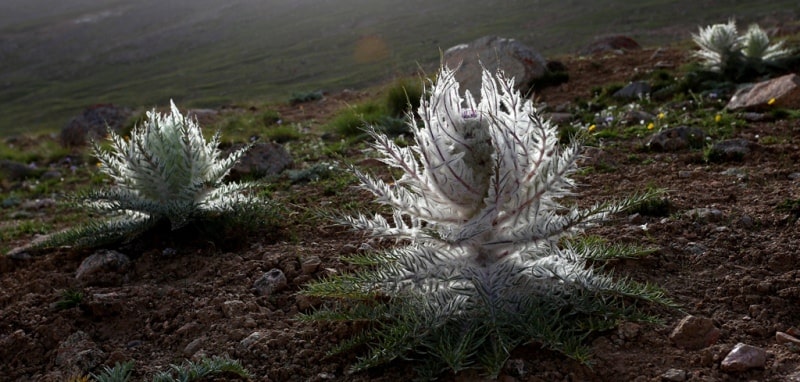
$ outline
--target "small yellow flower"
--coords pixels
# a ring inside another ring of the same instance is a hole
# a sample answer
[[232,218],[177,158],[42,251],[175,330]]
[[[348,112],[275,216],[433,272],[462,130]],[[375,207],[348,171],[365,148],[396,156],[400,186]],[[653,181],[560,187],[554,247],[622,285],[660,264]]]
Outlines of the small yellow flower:
[[653,122],[651,122],[647,125],[647,129],[650,130],[654,129],[655,126]]
[[722,116],[719,114],[717,114],[714,119],[715,121],[715,122],[719,123],[722,119]]
[[596,125],[594,124],[593,124],[589,126],[587,130],[589,131],[587,132],[592,132],[596,129]]
[[773,105],[776,101],[776,99],[775,98],[771,98],[767,103],[769,105]]
[[661,112],[657,115],[658,119],[663,119],[665,118],[665,114],[662,112]]

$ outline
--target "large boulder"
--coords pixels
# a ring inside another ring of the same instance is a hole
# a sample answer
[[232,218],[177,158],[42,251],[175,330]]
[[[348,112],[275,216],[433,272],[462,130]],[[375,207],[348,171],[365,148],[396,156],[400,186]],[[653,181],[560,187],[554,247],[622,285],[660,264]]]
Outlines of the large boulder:
[[477,98],[480,94],[482,69],[486,67],[491,73],[501,69],[506,76],[515,78],[515,85],[520,92],[527,94],[531,89],[535,80],[543,77],[547,71],[547,62],[540,53],[516,40],[492,36],[485,36],[469,43],[454,46],[446,50],[443,57],[445,65],[452,69],[458,68],[455,75],[460,84],[462,93],[467,89]]
[[[292,165],[293,161],[291,154],[281,145],[273,142],[260,142],[253,145],[237,163],[232,169],[230,173],[229,178],[233,180],[239,180],[244,178],[253,179],[276,175]],[[227,154],[244,146],[243,144],[237,144],[226,150]]]
[[731,110],[763,110],[773,107],[780,107],[794,109],[800,109],[800,77],[796,74],[789,74],[777,78],[742,87],[735,93],[726,107]]
[[579,55],[585,56],[610,52],[622,52],[641,49],[641,46],[634,40],[628,36],[620,35],[614,35],[610,36],[606,36],[595,38],[595,40],[579,51]]
[[83,146],[91,139],[99,139],[106,136],[108,129],[119,132],[123,129],[127,120],[133,112],[127,107],[120,107],[110,104],[99,104],[88,107],[79,115],[71,119],[62,129],[60,135],[60,141],[63,147]]

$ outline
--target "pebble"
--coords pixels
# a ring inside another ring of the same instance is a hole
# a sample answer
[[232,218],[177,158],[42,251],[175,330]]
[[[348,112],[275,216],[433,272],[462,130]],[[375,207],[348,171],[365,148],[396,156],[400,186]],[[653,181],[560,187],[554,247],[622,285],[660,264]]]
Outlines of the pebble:
[[205,337],[199,337],[187,344],[183,351],[183,353],[186,357],[190,357],[192,356],[200,350],[201,350],[204,340],[205,342]]
[[318,256],[311,256],[303,261],[302,266],[301,264],[302,273],[306,275],[312,274],[312,273],[316,272],[322,262]]
[[713,208],[695,208],[686,212],[686,216],[692,218],[702,221],[707,222],[717,222],[723,220],[724,214],[719,209]]
[[662,381],[673,382],[682,382],[687,380],[687,374],[685,370],[675,369],[669,369],[661,375]]
[[283,289],[288,285],[287,279],[283,272],[279,268],[274,268],[265,273],[258,279],[254,283],[253,288],[258,296],[269,296],[273,293]]
[[698,350],[707,347],[716,343],[720,335],[720,331],[714,325],[713,321],[709,318],[694,316],[687,316],[681,320],[669,336],[670,340],[678,346],[688,350]]
[[76,272],[76,279],[80,282],[86,285],[115,285],[120,284],[125,281],[127,272],[131,265],[130,259],[125,255],[119,252],[112,250],[100,250],[83,260]]
[[763,349],[742,343],[738,343],[723,360],[720,366],[722,371],[729,372],[739,372],[755,368],[764,368],[766,363],[767,355],[766,351]]
[[800,339],[797,338],[787,333],[782,332],[778,331],[775,336],[776,337],[776,341],[780,344],[793,344],[797,346],[800,346]]

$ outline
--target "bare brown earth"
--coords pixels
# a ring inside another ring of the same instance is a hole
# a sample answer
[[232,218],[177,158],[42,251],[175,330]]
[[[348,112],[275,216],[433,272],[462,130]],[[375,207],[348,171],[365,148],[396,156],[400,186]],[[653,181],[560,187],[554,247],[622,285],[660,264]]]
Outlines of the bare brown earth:
[[[800,198],[800,181],[789,176],[800,172],[800,123],[797,119],[750,123],[733,134],[755,144],[754,151],[739,162],[705,163],[700,150],[659,153],[642,150],[644,138],[604,139],[600,150],[587,151],[589,171],[580,172],[576,202],[585,205],[654,187],[667,189],[671,208],[667,216],[620,217],[590,232],[614,241],[655,246],[658,250],[642,260],[621,261],[612,266],[618,274],[660,285],[683,309],[662,311],[664,326],[624,323],[617,329],[588,338],[593,355],[590,367],[530,344],[515,350],[501,381],[659,381],[669,368],[687,371],[687,381],[800,381],[799,349],[776,343],[775,334],[800,325],[800,229],[794,216],[777,208],[783,201]],[[198,240],[179,243],[172,255],[163,251],[174,244],[163,240],[144,250],[129,252],[134,265],[121,285],[81,286],[75,279],[75,271],[88,252],[62,250],[29,260],[0,259],[0,381],[62,381],[75,373],[56,363],[58,345],[75,332],[84,331],[104,354],[101,364],[134,360],[137,379],[145,379],[172,363],[205,355],[228,355],[241,361],[259,381],[396,381],[412,379],[411,364],[401,362],[354,376],[345,371],[356,355],[326,357],[327,350],[352,334],[350,325],[300,322],[293,318],[320,303],[297,294],[305,282],[348,269],[338,258],[355,250],[369,238],[318,219],[287,219],[295,223],[270,236],[253,237],[233,251]],[[542,91],[536,97],[551,106],[591,96],[592,86],[625,82],[658,65],[676,67],[687,61],[685,50],[650,50],[585,58],[563,57],[570,74],[569,83]],[[356,200],[367,202],[370,196],[353,189],[325,192],[312,183],[274,192],[276,199],[287,202],[290,214],[303,214]],[[710,318],[721,332],[717,343],[699,350],[685,350],[671,343],[668,336],[679,320],[689,314]],[[283,107],[280,114],[289,122],[304,122],[313,129],[336,109],[370,93],[347,93],[313,103]],[[740,341],[768,351],[765,368],[735,373],[720,371],[721,359]],[[274,267],[287,275],[288,287],[270,297],[259,297],[250,289],[257,278]],[[82,290],[85,296],[81,306],[58,311],[51,306],[69,288]],[[717,208],[722,214],[706,220],[686,213],[695,208]],[[314,255],[323,261],[318,269],[304,272],[300,264]],[[248,348],[240,342],[256,331],[264,336]],[[482,380],[470,373],[443,378],[452,381]]]

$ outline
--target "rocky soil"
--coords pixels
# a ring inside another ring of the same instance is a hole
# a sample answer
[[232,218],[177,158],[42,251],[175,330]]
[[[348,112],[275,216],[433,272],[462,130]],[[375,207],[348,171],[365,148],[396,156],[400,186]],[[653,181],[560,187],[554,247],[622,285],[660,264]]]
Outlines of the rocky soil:
[[[589,367],[532,344],[514,350],[500,381],[800,381],[800,345],[792,342],[800,326],[800,228],[797,210],[778,208],[788,200],[800,200],[800,120],[766,118],[735,129],[732,137],[749,141],[749,151],[738,160],[706,161],[703,148],[657,152],[646,149],[647,135],[629,138],[605,137],[587,149],[574,202],[585,205],[651,188],[667,188],[668,211],[619,217],[590,231],[612,241],[652,246],[658,250],[644,259],[621,261],[612,265],[617,274],[658,284],[682,309],[662,311],[663,325],[621,323],[618,329],[588,337],[593,356]],[[296,223],[264,237],[251,237],[235,246],[218,246],[203,240],[159,240],[134,248],[115,248],[130,259],[130,263],[112,258],[98,274],[79,272],[82,261],[93,252],[60,250],[27,260],[0,259],[0,381],[61,381],[115,362],[135,361],[135,378],[145,380],[170,364],[207,355],[226,355],[239,360],[260,381],[394,381],[411,379],[410,364],[399,362],[364,373],[349,375],[346,369],[357,353],[326,358],[326,351],[353,333],[351,325],[301,322],[294,318],[321,303],[297,293],[307,281],[348,270],[339,256],[357,252],[370,239],[319,219],[289,219]],[[687,51],[668,48],[561,59],[570,74],[570,82],[538,92],[536,98],[553,108],[570,109],[563,104],[590,98],[593,87],[610,83],[624,83],[658,67],[676,68],[689,60]],[[371,197],[355,189],[323,190],[313,183],[276,191],[273,197],[288,202],[291,215],[360,200],[366,203]],[[282,106],[281,114],[286,122],[304,122],[313,127],[341,105],[370,93],[348,93],[303,105]],[[84,297],[78,306],[60,310],[55,305],[64,290],[82,290]],[[443,376],[445,381],[480,381],[480,376],[469,373]],[[47,214],[55,210],[46,204],[34,213]],[[731,352],[739,343],[751,346]],[[729,353],[745,359],[730,360]],[[359,161],[357,150],[350,159]]]

